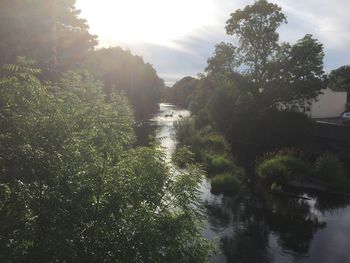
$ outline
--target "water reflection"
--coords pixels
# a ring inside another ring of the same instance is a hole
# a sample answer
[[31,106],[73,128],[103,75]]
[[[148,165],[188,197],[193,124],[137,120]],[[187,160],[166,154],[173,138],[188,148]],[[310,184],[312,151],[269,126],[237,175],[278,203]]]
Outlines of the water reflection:
[[[213,262],[295,262],[306,260],[306,262],[330,262],[313,259],[314,251],[310,249],[318,231],[327,228],[329,219],[324,216],[330,212],[337,215],[330,218],[332,220],[350,219],[348,206],[350,202],[343,198],[321,196],[316,194],[295,192],[295,194],[305,197],[301,199],[289,196],[281,196],[262,191],[246,191],[235,198],[220,196],[221,200],[213,199],[210,193],[206,193],[206,205],[208,212],[207,224],[212,232],[209,236],[206,231],[208,237],[220,236],[219,243],[222,255],[213,256]],[[345,244],[341,244],[346,254],[350,256]],[[342,229],[350,235],[349,228]],[[339,211],[348,212],[340,215]],[[333,258],[335,259],[339,256],[335,254]],[[346,261],[330,261],[334,262],[348,262]]]
[[[275,195],[268,192],[259,190],[247,190],[234,197],[213,195],[210,191],[210,180],[204,180],[201,187],[203,200],[207,211],[207,219],[204,223],[205,229],[203,233],[208,238],[217,240],[220,250],[217,255],[212,257],[212,262],[259,263],[271,262],[286,263],[297,262],[326,263],[343,263],[350,262],[350,204],[349,199],[331,195],[321,194],[313,192],[300,192],[294,189],[287,189],[291,196]],[[169,159],[175,148],[177,143],[174,137],[174,131],[173,122],[183,116],[187,116],[189,112],[168,104],[160,104],[160,112],[139,127],[140,129],[139,145],[147,145],[149,135],[153,135],[163,148]],[[294,197],[299,196],[303,198]]]

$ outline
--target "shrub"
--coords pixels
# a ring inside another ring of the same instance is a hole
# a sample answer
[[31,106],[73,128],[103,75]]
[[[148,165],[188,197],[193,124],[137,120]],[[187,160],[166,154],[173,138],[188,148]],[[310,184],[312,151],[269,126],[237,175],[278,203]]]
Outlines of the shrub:
[[315,165],[315,169],[314,173],[319,179],[328,184],[329,187],[334,187],[337,183],[339,186],[339,181],[342,181],[345,177],[345,170],[341,162],[335,155],[331,154],[324,154],[317,159]]
[[308,169],[306,164],[303,160],[296,156],[284,155],[279,155],[265,160],[260,163],[257,168],[257,175],[261,178],[267,183],[270,184],[274,182],[279,183],[284,183],[287,181],[302,175],[303,173],[307,172]]
[[211,181],[211,191],[214,193],[236,194],[240,188],[241,184],[241,182],[239,178],[238,177],[228,173],[223,173],[225,174],[220,174],[214,177]]
[[174,123],[175,133],[176,138],[179,142],[180,144],[185,145],[191,145],[197,136],[198,132],[195,127],[195,123],[193,119],[190,117],[184,117]]
[[201,142],[206,148],[215,152],[222,152],[228,151],[229,147],[224,137],[224,136],[221,135],[216,133],[213,133],[203,136]]
[[172,158],[173,162],[181,168],[185,168],[187,165],[188,164],[194,163],[195,156],[193,152],[191,151],[189,146],[181,146],[177,148]]
[[204,160],[207,172],[210,174],[211,174],[215,173],[216,174],[228,171],[232,169],[233,168],[233,164],[231,160],[228,159],[224,156],[216,154],[208,153],[207,151],[204,156]]

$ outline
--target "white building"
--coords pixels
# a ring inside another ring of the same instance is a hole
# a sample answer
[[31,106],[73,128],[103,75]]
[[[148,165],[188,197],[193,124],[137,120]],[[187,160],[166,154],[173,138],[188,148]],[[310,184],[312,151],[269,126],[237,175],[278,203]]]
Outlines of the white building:
[[348,92],[336,92],[329,88],[327,88],[322,90],[322,94],[319,95],[315,100],[311,101],[311,104],[306,103],[305,105],[291,105],[287,106],[285,105],[281,105],[280,108],[283,109],[289,108],[296,111],[303,112],[312,118],[335,118],[340,117],[341,114],[347,110],[348,96]]
[[347,100],[348,92],[336,92],[329,88],[321,90],[323,94],[321,94],[316,98],[305,112],[309,117],[314,118],[330,118],[339,117],[343,112],[347,110]]

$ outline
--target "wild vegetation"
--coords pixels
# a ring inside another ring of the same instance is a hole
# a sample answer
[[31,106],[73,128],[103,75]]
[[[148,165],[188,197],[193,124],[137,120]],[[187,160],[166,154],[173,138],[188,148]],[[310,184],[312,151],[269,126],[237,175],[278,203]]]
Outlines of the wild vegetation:
[[[216,45],[214,54],[208,61],[205,75],[201,75],[197,80],[183,79],[176,84],[173,93],[173,102],[177,100],[176,90],[187,88],[181,101],[194,113],[190,123],[179,124],[178,138],[184,145],[192,145],[192,149],[199,160],[204,163],[209,175],[214,172],[224,173],[229,165],[226,161],[234,156],[240,166],[244,167],[250,180],[255,181],[255,164],[257,159],[261,158],[268,152],[275,152],[281,149],[292,147],[317,157],[320,153],[315,140],[316,123],[299,110],[305,110],[326,85],[346,85],[346,67],[335,70],[328,77],[323,71],[323,45],[311,35],[307,34],[293,45],[279,40],[278,28],[288,21],[278,5],[261,0],[232,13],[226,23],[226,33],[238,40],[231,43],[220,43]],[[257,174],[269,181],[269,185],[290,180],[295,176],[310,172],[307,168],[314,160],[302,160],[295,156],[277,156],[260,164]],[[201,143],[208,129],[213,133],[221,134],[227,143],[227,153],[225,157],[214,154],[204,154],[206,146]],[[191,88],[186,84],[191,82]]]
[[203,171],[192,164],[186,171],[176,172],[165,161],[164,153],[154,146],[141,148],[133,148],[135,118],[141,118],[157,109],[163,82],[157,75],[153,67],[141,58],[119,48],[96,50],[97,38],[89,33],[87,21],[80,19],[74,0],[16,1],[1,1],[0,8],[1,21],[0,26],[1,43],[0,48],[0,202],[0,262],[206,262],[212,246],[201,234],[201,224],[202,216],[198,188],[202,178]]
[[244,171],[242,168],[238,167],[232,156],[227,143],[223,136],[213,131],[208,127],[205,129],[199,129],[194,119],[190,117],[186,117],[181,119],[175,123],[175,129],[176,137],[179,142],[179,145],[175,153],[173,158],[178,166],[182,168],[186,168],[186,164],[196,162],[201,164],[205,170],[209,178],[212,178],[211,183],[213,193],[227,193],[236,194],[241,186],[242,188],[242,182]]
[[11,71],[8,76],[0,80],[0,131],[1,137],[0,160],[2,173],[0,184],[1,203],[0,207],[1,231],[0,244],[1,260],[5,262],[14,260],[20,262],[54,261],[125,262],[164,261],[173,262],[177,260],[199,262],[205,261],[210,246],[200,235],[200,207],[197,192],[202,173],[195,166],[173,177],[171,168],[166,165],[161,152],[153,148],[128,148],[133,140],[133,121],[131,109],[125,97],[112,93],[107,100],[102,83],[94,80],[88,73],[66,72],[57,84],[40,82],[34,75],[40,70],[33,68],[31,63],[21,60],[18,64],[8,67]]

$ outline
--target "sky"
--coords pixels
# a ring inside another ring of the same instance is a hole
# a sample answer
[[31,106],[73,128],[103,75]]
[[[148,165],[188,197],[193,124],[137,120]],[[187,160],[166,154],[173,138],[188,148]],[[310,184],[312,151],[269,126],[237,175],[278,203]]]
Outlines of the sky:
[[[212,54],[216,44],[222,41],[236,43],[235,39],[225,34],[225,23],[231,13],[240,8],[244,8],[248,4],[253,4],[254,0],[116,0],[77,0],[77,8],[81,10],[81,17],[87,19],[92,34],[97,34],[99,41],[99,47],[120,46],[131,51],[133,54],[142,56],[145,61],[153,65],[160,77],[164,79],[166,84],[170,85],[185,76],[195,76],[205,70],[207,60]],[[289,23],[279,28],[280,40],[294,43],[306,34],[310,33],[323,43],[325,55],[324,64],[326,72],[343,65],[350,64],[350,19],[349,15],[350,5],[350,0],[270,0],[282,7],[282,11],[287,17]]]

